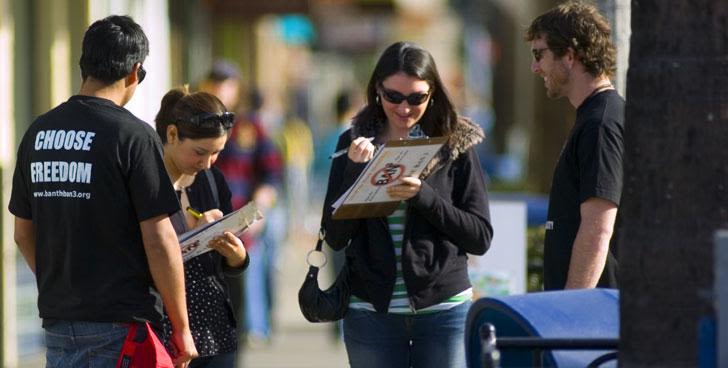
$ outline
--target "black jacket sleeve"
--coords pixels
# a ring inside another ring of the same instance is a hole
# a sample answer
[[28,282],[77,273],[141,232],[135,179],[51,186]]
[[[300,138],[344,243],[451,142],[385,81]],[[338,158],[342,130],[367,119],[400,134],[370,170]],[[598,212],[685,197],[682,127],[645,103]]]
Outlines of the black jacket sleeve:
[[482,256],[488,249],[494,233],[490,221],[486,184],[477,154],[471,148],[453,163],[455,171],[453,175],[439,175],[438,178],[451,178],[453,182],[451,200],[447,200],[427,182],[423,181],[420,192],[410,200],[410,204],[435,228],[446,235],[458,247],[468,253]]

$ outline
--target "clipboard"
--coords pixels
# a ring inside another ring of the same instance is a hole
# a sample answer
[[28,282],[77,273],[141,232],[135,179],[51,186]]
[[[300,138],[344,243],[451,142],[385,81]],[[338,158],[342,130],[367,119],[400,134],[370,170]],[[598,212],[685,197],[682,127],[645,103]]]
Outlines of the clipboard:
[[392,200],[386,192],[387,187],[396,183],[401,177],[410,176],[418,177],[448,139],[448,137],[434,137],[403,140],[393,140],[380,147],[351,187],[332,204],[333,209],[332,218],[336,220],[381,217],[390,215],[399,205],[400,200]]
[[211,240],[227,231],[229,231],[238,236],[250,227],[250,225],[263,218],[262,214],[257,208],[254,202],[251,201],[240,209],[232,212],[216,221],[209,223],[203,226],[181,234],[178,239],[181,249],[184,262],[212,250],[207,244]]

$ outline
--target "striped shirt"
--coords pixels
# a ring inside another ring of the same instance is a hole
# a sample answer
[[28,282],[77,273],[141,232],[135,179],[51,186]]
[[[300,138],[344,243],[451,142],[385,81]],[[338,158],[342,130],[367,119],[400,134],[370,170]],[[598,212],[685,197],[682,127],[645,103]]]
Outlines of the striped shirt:
[[[391,300],[388,309],[388,313],[395,314],[410,314],[431,313],[449,309],[461,304],[472,299],[472,288],[467,289],[437,304],[421,309],[415,311],[413,307],[410,303],[402,270],[402,244],[403,240],[407,206],[406,202],[401,202],[399,207],[388,217],[389,229],[393,242],[396,261],[396,276],[394,288]],[[350,299],[349,308],[373,311],[375,310],[372,304],[362,300],[352,295]]]

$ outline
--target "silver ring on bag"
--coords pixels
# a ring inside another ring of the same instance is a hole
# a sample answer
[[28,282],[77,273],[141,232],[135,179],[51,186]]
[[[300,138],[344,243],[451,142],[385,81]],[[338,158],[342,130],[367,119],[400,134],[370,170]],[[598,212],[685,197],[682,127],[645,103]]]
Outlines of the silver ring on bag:
[[[313,249],[308,252],[306,257],[306,261],[309,266],[317,267],[318,268],[322,268],[327,264],[328,260],[326,255],[324,252]],[[310,257],[312,253],[321,253],[323,257],[323,262],[324,263],[319,266],[317,266],[311,263],[310,258]]]

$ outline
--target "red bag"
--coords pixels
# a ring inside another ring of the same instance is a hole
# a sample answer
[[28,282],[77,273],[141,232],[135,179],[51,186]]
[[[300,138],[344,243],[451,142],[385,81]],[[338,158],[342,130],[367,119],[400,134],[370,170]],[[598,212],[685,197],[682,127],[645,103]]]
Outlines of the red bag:
[[130,324],[129,331],[126,337],[116,368],[174,368],[173,362],[166,349],[151,328],[148,322],[143,323],[134,323]]

